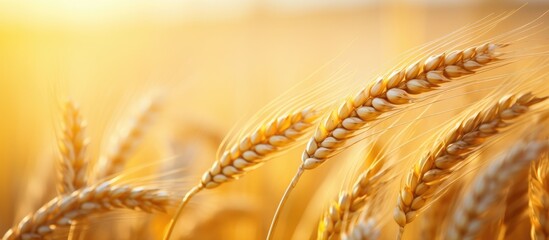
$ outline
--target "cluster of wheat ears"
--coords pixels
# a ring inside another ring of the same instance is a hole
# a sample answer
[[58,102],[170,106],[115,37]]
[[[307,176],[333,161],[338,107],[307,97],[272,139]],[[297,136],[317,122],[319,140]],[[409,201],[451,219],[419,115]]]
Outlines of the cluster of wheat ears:
[[[121,181],[119,177],[163,102],[153,99],[145,106],[110,151],[94,162],[88,152],[89,136],[86,130],[87,123],[76,102],[67,101],[63,108],[63,128],[58,140],[57,196],[14,224],[4,235],[3,239],[42,239],[51,237],[63,228],[69,229],[69,238],[74,238],[91,217],[122,209],[170,215],[172,220],[165,226],[164,239],[174,238],[180,216],[188,208],[187,203],[200,193],[238,179],[294,148],[302,148],[301,160],[295,174],[274,213],[266,238],[276,239],[277,228],[284,219],[285,203],[295,201],[290,194],[302,177],[331,161],[342,161],[339,155],[352,147],[364,149],[366,157],[353,162],[347,183],[337,188],[338,194],[321,200],[324,208],[314,211],[315,228],[304,231],[319,239],[499,239],[514,236],[529,236],[533,239],[549,239],[549,143],[548,138],[549,104],[546,100],[549,93],[549,56],[546,45],[530,45],[531,40],[543,34],[543,17],[521,26],[493,35],[489,32],[512,14],[506,14],[481,20],[407,53],[391,72],[369,80],[360,80],[361,89],[332,87],[341,83],[339,78],[321,81],[300,95],[282,97],[266,108],[252,123],[233,134],[220,147],[218,157],[181,199],[176,187],[160,185],[140,185],[138,181]],[[444,108],[456,99],[476,95],[475,102]],[[319,179],[316,184],[308,187],[322,191],[324,186]],[[517,227],[521,221],[530,227],[526,230]],[[419,225],[410,226],[417,218],[421,218]]]

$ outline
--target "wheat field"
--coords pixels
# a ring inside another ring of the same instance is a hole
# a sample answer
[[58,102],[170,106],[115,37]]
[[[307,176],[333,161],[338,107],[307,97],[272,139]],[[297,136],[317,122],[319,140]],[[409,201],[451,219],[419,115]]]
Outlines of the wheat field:
[[0,158],[0,234],[4,239],[349,239],[549,239],[549,4],[544,2],[486,1],[345,1],[328,3],[280,1],[176,2],[119,1],[75,2],[57,0],[33,3],[10,1],[0,3]]

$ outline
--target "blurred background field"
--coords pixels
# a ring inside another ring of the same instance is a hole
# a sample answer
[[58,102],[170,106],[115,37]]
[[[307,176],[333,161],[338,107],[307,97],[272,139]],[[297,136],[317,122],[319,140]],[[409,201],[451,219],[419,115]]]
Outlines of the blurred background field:
[[[106,149],[112,134],[116,132],[142,99],[152,89],[168,89],[169,95],[160,117],[151,130],[130,165],[137,166],[150,160],[175,158],[179,165],[188,169],[181,177],[193,185],[213,161],[217,145],[234,124],[245,116],[249,116],[297,82],[306,78],[329,61],[336,59],[318,78],[324,78],[344,65],[358,78],[387,68],[389,63],[406,50],[442,36],[490,14],[513,10],[523,5],[523,1],[311,1],[238,0],[230,1],[53,1],[0,1],[0,189],[0,229],[2,233],[23,216],[55,196],[54,167],[59,102],[68,97],[79,103],[87,120],[92,143],[90,152],[95,159]],[[277,202],[299,163],[300,147],[279,160],[268,162],[269,168],[260,168],[242,179],[200,196],[189,208],[183,221],[178,231],[191,239],[238,239],[260,239],[264,237]],[[317,177],[327,173],[329,167],[325,167],[303,178],[303,183],[293,195],[284,214],[296,214],[279,227],[280,240],[291,237],[308,202],[295,199],[310,199],[315,190],[306,187]],[[532,1],[517,12],[510,23],[519,25],[535,18],[549,9],[549,1]],[[160,217],[150,236],[159,235],[168,217]],[[234,209],[222,208],[220,202],[230,202]],[[212,219],[217,214],[234,217]],[[134,238],[125,231],[120,238]]]

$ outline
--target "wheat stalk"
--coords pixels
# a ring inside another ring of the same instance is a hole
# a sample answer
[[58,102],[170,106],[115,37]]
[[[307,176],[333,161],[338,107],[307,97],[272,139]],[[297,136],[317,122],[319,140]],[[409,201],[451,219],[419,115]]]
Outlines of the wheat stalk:
[[128,125],[129,127],[120,136],[116,144],[113,145],[106,157],[103,157],[103,161],[104,165],[100,172],[100,177],[110,176],[123,170],[128,159],[132,155],[143,138],[144,134],[154,118],[158,113],[160,109],[160,101],[155,98],[146,102],[138,114],[135,115]]
[[288,148],[294,145],[300,137],[310,130],[314,123],[320,115],[321,111],[312,108],[308,108],[297,112],[287,114],[272,120],[260,126],[248,136],[243,137],[239,143],[226,148],[221,156],[213,165],[209,170],[204,173],[200,183],[189,191],[182,200],[177,211],[167,229],[164,239],[169,239],[174,226],[183,208],[190,198],[203,189],[209,189],[214,188],[225,182],[237,179],[246,173],[260,166],[267,158]]
[[58,167],[58,174],[59,178],[58,191],[61,194],[70,193],[78,189],[87,185],[87,169],[88,165],[87,158],[87,150],[89,142],[85,131],[87,124],[81,115],[78,107],[73,101],[67,101],[64,106],[63,123],[63,131],[58,145],[61,157]]
[[66,195],[60,196],[53,199],[42,207],[37,211],[27,216],[4,235],[3,240],[22,239],[42,239],[49,234],[54,231],[57,227],[70,226],[73,221],[97,213],[114,210],[120,208],[130,209],[148,212],[156,211],[165,212],[166,207],[170,206],[170,196],[167,192],[153,188],[134,187],[125,185],[115,186],[109,181],[100,184],[86,187]]
[[529,214],[532,226],[531,229],[531,239],[545,239],[549,238],[549,175],[548,177],[549,169],[549,154],[546,152],[543,157],[532,166],[530,173],[529,189],[528,193],[529,203]]
[[522,170],[528,167],[530,163],[538,158],[543,151],[547,151],[549,146],[547,141],[532,141],[527,143],[522,142],[512,147],[505,155],[490,163],[486,170],[477,177],[472,186],[465,194],[461,201],[457,206],[454,214],[453,221],[448,227],[445,239],[476,239],[487,220],[487,213],[493,208],[494,204],[502,198],[508,185],[517,174]]
[[344,240],[376,240],[379,238],[380,234],[380,229],[376,226],[376,222],[378,222],[373,218],[369,218],[362,220],[351,229],[348,233],[344,234],[342,234],[341,239]]
[[413,221],[417,214],[430,199],[439,186],[458,168],[463,165],[467,156],[474,152],[484,142],[486,138],[496,135],[501,128],[509,125],[508,121],[526,113],[530,106],[546,99],[547,98],[536,98],[532,94],[528,93],[516,96],[514,95],[504,97],[497,103],[479,112],[462,122],[443,139],[439,141],[436,147],[430,150],[428,154],[412,167],[403,186],[401,188],[394,214],[394,219],[400,226],[402,232],[405,225]]
[[497,50],[507,45],[488,43],[463,50],[453,51],[447,54],[442,53],[414,63],[410,65],[405,69],[398,70],[387,76],[379,78],[367,87],[358,92],[353,98],[345,100],[338,109],[330,113],[328,117],[316,128],[314,135],[310,138],[302,156],[302,163],[280,201],[272,221],[267,239],[272,239],[272,233],[278,222],[278,215],[290,192],[296,185],[304,171],[314,169],[323,163],[337,152],[347,140],[351,138],[369,122],[375,121],[384,113],[395,110],[399,105],[406,105],[412,101],[412,95],[418,94],[435,90],[442,84],[463,76],[474,74],[476,70],[496,60],[500,54]]
[[349,223],[365,206],[372,196],[375,196],[383,184],[382,178],[386,176],[387,170],[381,171],[383,165],[383,161],[378,161],[371,166],[359,176],[356,182],[354,183],[352,192],[344,191],[341,192],[338,200],[333,202],[324,213],[321,221],[319,222],[317,238],[320,239],[332,239],[332,238],[340,235],[340,233],[345,231],[344,225]]

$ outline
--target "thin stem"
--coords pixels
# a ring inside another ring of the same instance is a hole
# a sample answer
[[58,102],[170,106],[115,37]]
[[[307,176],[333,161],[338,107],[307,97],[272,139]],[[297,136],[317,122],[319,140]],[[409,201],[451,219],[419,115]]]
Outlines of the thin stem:
[[69,229],[69,233],[67,239],[68,240],[74,240],[78,238],[74,236],[79,234],[76,233],[76,224],[78,224],[77,220],[76,222],[75,220],[71,225]]
[[304,168],[300,167],[290,183],[286,189],[278,205],[272,220],[267,237],[267,240],[271,240],[275,229],[278,222],[279,215],[281,211],[282,207],[283,207],[290,193],[295,187],[297,183],[304,171]]
[[399,230],[398,234],[397,235],[396,240],[401,240],[403,235],[404,229],[404,227],[400,227]]
[[87,230],[86,223],[87,223],[85,219],[81,219],[77,220],[74,220],[71,224],[70,228],[69,229],[69,233],[67,239],[68,240],[80,240],[84,238],[85,236],[85,231]]
[[203,185],[198,185],[194,187],[188,192],[186,194],[180,203],[175,214],[172,219],[171,219],[167,229],[163,238],[163,240],[169,240],[176,224],[177,220],[181,214],[183,209],[187,203],[188,203],[192,196],[193,196],[199,192],[203,189]]

